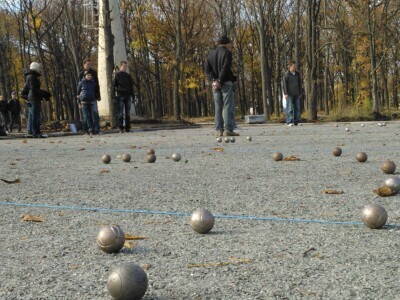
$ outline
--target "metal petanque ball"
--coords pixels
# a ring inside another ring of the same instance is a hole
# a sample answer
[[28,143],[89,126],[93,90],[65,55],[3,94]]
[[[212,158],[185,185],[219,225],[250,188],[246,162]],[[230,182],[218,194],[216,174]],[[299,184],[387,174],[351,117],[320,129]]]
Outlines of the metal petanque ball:
[[106,164],[109,164],[111,161],[111,156],[107,154],[106,154],[102,156],[102,162]]
[[148,154],[146,157],[146,162],[151,163],[155,163],[156,159],[156,155],[154,154]]
[[339,147],[335,147],[337,148],[334,148],[333,152],[332,152],[334,156],[338,157],[341,156],[342,152],[342,149]]
[[230,140],[231,143],[235,143],[235,141],[236,141],[234,137],[231,137]]
[[252,141],[252,137],[250,136],[248,136],[246,137],[247,141],[251,142]]
[[284,158],[283,157],[282,153],[278,152],[277,152],[273,154],[273,159],[276,161],[280,161]]
[[218,143],[222,143],[223,140],[222,137],[218,137],[217,140]]
[[399,192],[400,190],[400,177],[396,176],[395,177],[391,177],[385,180],[383,185],[389,187],[393,189],[397,192]]
[[390,160],[386,160],[380,167],[383,172],[387,174],[393,174],[395,172],[396,168],[396,166],[394,162]]
[[97,244],[101,250],[107,253],[115,253],[119,252],[122,248],[124,244],[125,240],[125,236],[124,233],[121,228],[117,225],[108,225],[110,226],[105,226],[101,228],[97,236]]
[[359,152],[358,154],[357,152],[356,158],[358,162],[362,162],[362,163],[367,161],[368,157],[366,153],[364,152]]
[[130,162],[131,160],[131,155],[126,153],[122,155],[122,160],[125,162]]
[[153,149],[149,149],[147,152],[148,155],[155,155],[155,150]]
[[347,132],[350,132],[350,129],[349,128],[345,128],[346,133]]
[[126,263],[113,268],[112,267],[107,283],[107,288],[112,297],[116,300],[130,300],[141,299],[144,295],[148,287],[148,279],[146,274],[143,269],[139,266],[133,263]]
[[181,159],[181,155],[178,153],[174,153],[174,155],[173,153],[171,157],[172,159],[173,160],[176,162],[179,162]]
[[214,221],[215,221],[214,217],[208,210],[202,208],[195,210],[192,214],[190,220],[190,224],[193,230],[199,233],[204,234],[208,233],[213,227],[214,225]]
[[361,124],[361,127],[365,127],[365,124]]
[[362,210],[362,220],[364,224],[368,227],[372,229],[378,229],[383,227],[386,223],[388,216],[386,211],[382,206],[375,204],[370,204],[365,206]]
[[225,137],[224,140],[225,143],[229,143],[230,142],[230,138],[229,137]]

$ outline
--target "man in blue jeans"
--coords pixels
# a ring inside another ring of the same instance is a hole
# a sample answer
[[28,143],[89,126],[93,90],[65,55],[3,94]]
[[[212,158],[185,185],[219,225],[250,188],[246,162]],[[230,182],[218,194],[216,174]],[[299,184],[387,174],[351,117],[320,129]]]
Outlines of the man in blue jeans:
[[131,76],[127,71],[128,69],[128,65],[126,61],[121,61],[119,72],[116,73],[113,82],[113,94],[116,98],[117,109],[118,115],[118,122],[120,133],[126,132],[130,132],[130,112],[132,100],[134,95],[133,90],[133,80]]
[[296,65],[294,62],[290,62],[288,66],[289,70],[285,76],[283,80],[283,92],[287,103],[286,114],[286,123],[289,127],[294,125],[297,126],[300,121],[301,114],[301,110],[300,101],[302,93],[303,88],[302,87],[302,81],[299,72],[296,71]]
[[235,124],[234,119],[234,101],[236,76],[234,76],[231,69],[232,65],[232,41],[225,35],[218,39],[217,46],[216,48],[210,51],[205,66],[205,71],[209,79],[212,83],[213,93],[215,105],[215,121],[217,136],[238,136],[239,134],[234,131]]

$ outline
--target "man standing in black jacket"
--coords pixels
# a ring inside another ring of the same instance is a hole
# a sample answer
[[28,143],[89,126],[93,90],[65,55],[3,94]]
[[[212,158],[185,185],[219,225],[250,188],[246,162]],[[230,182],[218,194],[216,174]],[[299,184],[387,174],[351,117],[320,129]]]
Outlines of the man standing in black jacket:
[[301,110],[300,101],[302,93],[303,88],[302,87],[302,81],[299,72],[296,71],[296,65],[294,62],[290,62],[288,66],[289,69],[283,80],[283,92],[287,103],[286,114],[286,122],[288,126],[293,126],[293,125],[297,126],[300,120],[301,114]]
[[12,98],[8,104],[8,108],[11,115],[10,125],[9,128],[10,132],[12,132],[14,125],[17,124],[18,126],[18,132],[21,132],[21,115],[20,117],[21,111],[21,106],[17,96],[17,94],[14,90],[11,95]]
[[91,74],[94,81],[96,85],[95,94],[96,100],[93,104],[94,126],[94,134],[99,134],[100,130],[100,119],[99,115],[97,102],[101,100],[100,93],[100,89],[97,71],[92,67],[92,63],[91,59],[85,59],[83,65],[83,70],[80,72],[79,77],[79,83],[83,80],[85,76],[85,72],[89,72]]
[[[116,73],[113,82],[113,95],[115,96],[117,106],[119,127],[121,134],[125,128],[126,133],[130,131],[130,112],[132,100],[134,95],[133,90],[133,80],[131,76],[127,71],[128,65],[126,61],[121,61],[119,72]],[[126,125],[124,127],[124,120]],[[125,120],[124,119],[125,115]]]
[[218,47],[210,51],[206,62],[205,71],[209,79],[212,83],[213,93],[215,105],[215,119],[217,134],[217,136],[238,136],[239,134],[234,132],[234,111],[234,86],[236,79],[231,69],[232,65],[232,41],[226,36],[222,36],[218,41]]

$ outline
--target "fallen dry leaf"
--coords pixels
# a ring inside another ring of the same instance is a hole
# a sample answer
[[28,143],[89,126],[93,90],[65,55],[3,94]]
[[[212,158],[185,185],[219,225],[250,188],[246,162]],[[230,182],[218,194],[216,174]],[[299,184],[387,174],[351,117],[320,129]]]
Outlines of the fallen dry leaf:
[[17,178],[17,179],[11,181],[4,179],[0,179],[2,181],[8,184],[16,184],[21,182],[20,179]]
[[224,152],[224,148],[220,147],[217,147],[210,149],[218,152]]
[[313,252],[317,250],[317,249],[313,247],[307,250],[303,253],[303,257],[305,257],[309,256],[311,252]]
[[142,236],[136,236],[128,234],[125,234],[125,240],[144,240],[149,238]]
[[17,164],[15,163],[10,163],[11,166],[15,166]]
[[21,217],[21,221],[32,222],[43,222],[44,220],[43,218],[39,216],[27,215],[22,215]]
[[337,190],[333,190],[327,189],[328,190],[324,190],[323,193],[328,194],[339,194],[337,195],[341,194],[345,194],[343,193],[345,192]]
[[102,169],[100,172],[100,174],[110,173],[110,170],[106,169]]
[[189,268],[208,267],[220,267],[222,266],[233,265],[248,264],[253,262],[253,260],[251,259],[243,259],[232,257],[230,257],[229,260],[230,261],[212,263],[208,263],[192,264],[188,264],[187,267]]
[[138,243],[127,241],[125,241],[124,246],[124,248],[131,249],[135,248],[137,244]]
[[393,188],[386,186],[384,186],[372,191],[376,194],[382,197],[387,197],[392,196],[397,194],[396,190],[393,189]]
[[82,151],[87,150],[85,148],[81,148],[77,151]]
[[129,148],[134,149],[138,148],[136,147],[138,146],[133,145]]
[[290,156],[289,156],[283,159],[285,161],[300,161],[301,159],[293,155],[292,155]]

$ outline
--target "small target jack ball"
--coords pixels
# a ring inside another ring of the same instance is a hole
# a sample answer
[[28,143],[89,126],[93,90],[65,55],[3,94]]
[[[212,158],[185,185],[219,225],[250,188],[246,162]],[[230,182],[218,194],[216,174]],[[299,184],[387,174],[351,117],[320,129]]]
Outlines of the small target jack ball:
[[215,220],[214,216],[206,209],[202,208],[198,208],[200,209],[195,210],[192,214],[189,222],[193,230],[201,234],[205,234],[207,233],[213,228]]
[[252,141],[252,137],[250,136],[248,136],[246,137],[247,141],[251,142]]
[[125,162],[130,162],[131,160],[131,155],[126,153],[122,155],[122,160]]
[[147,151],[147,155],[155,155],[155,150],[154,149],[150,149]]
[[117,225],[111,225],[107,226],[103,226],[98,233],[96,241],[99,248],[103,251],[107,253],[116,253],[120,251],[120,249],[122,249],[125,242],[125,237],[124,233],[121,228]]
[[382,171],[386,174],[394,174],[395,170],[396,170],[396,166],[394,162],[390,160],[386,160],[380,167]]
[[173,161],[178,162],[181,160],[181,155],[178,153],[173,153],[172,156],[171,155]]
[[383,185],[391,188],[397,192],[399,192],[400,190],[400,177],[396,176],[395,177],[391,177],[385,180]]
[[367,161],[368,157],[366,153],[364,152],[359,152],[358,154],[357,152],[356,159],[357,161],[363,163]]
[[235,141],[236,141],[234,137],[231,137],[230,140],[231,143],[235,143]]
[[333,152],[332,152],[334,156],[338,157],[341,156],[342,152],[342,149],[339,147],[335,147],[337,148],[334,148]]
[[223,140],[222,137],[218,137],[217,140],[218,143],[222,143]]
[[224,140],[225,143],[229,143],[231,141],[229,137],[225,137]]
[[148,154],[145,159],[147,163],[155,163],[156,161],[156,155],[154,154]]
[[377,229],[381,228],[385,225],[387,221],[388,215],[385,209],[381,206],[377,204],[370,204],[365,206],[362,210],[362,220],[364,224],[368,227],[372,229]]
[[107,288],[111,296],[116,300],[125,300],[142,299],[146,292],[148,287],[148,279],[146,274],[143,269],[139,266],[133,263],[126,263],[112,268],[107,282]]
[[273,154],[273,159],[276,161],[282,161],[283,157],[283,154],[279,152],[277,152]]
[[106,154],[102,156],[102,162],[105,164],[109,164],[111,161],[111,156],[107,154]]

